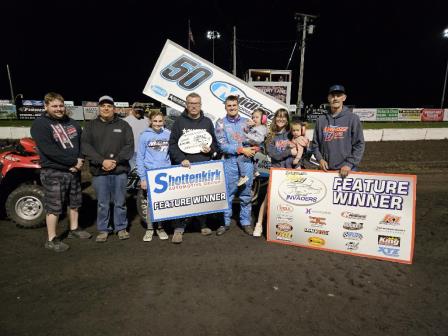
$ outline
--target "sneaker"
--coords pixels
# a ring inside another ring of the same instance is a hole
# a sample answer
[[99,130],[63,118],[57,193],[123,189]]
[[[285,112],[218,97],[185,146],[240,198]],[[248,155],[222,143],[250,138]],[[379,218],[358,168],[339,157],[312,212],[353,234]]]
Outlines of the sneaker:
[[244,185],[249,179],[247,176],[243,176],[241,177],[240,177],[237,185],[240,186]]
[[258,223],[256,223],[255,228],[253,232],[253,236],[256,237],[261,237],[263,231],[262,226],[262,224]]
[[204,236],[208,236],[212,234],[212,230],[210,228],[206,227],[207,228],[202,228],[201,230],[201,234]]
[[88,239],[89,239],[93,236],[88,232],[79,228],[78,228],[74,230],[70,230],[67,236],[67,238],[72,239],[70,238]]
[[230,230],[230,226],[220,226],[216,231],[216,235],[219,236],[223,235],[225,233]]
[[254,173],[254,177],[259,177],[260,175],[261,174],[257,171],[255,172]]
[[108,238],[109,233],[107,232],[100,232],[96,237],[95,241],[99,243],[104,242],[106,242]]
[[153,240],[152,239],[154,234],[154,230],[152,229],[148,229],[148,231],[147,229],[143,238],[144,243],[145,242],[149,242]]
[[157,229],[157,234],[160,240],[168,240],[169,238],[168,234],[166,233],[164,229],[160,228],[161,229]]
[[243,226],[243,231],[247,234],[251,236],[253,236],[254,231],[251,225],[247,225]]
[[179,231],[175,231],[173,236],[172,239],[172,243],[177,244],[178,244],[182,243],[183,239],[183,232]]
[[129,233],[125,230],[121,230],[119,231],[118,232],[118,238],[121,240],[125,240],[130,238],[130,237]]
[[46,241],[45,246],[46,249],[52,250],[55,252],[63,252],[69,249],[69,245],[64,243],[57,238],[55,237],[50,241]]

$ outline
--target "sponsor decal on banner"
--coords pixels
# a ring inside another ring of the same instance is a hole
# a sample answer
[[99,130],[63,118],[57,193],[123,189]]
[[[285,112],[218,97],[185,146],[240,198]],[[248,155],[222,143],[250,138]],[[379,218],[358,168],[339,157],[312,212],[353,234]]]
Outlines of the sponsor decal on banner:
[[399,109],[398,116],[398,120],[401,121],[421,121],[421,115],[422,109]]
[[373,108],[354,108],[353,111],[354,114],[358,115],[361,121],[376,121],[376,116],[377,110]]
[[222,212],[228,208],[223,161],[212,161],[214,162],[195,163],[189,168],[178,166],[173,166],[161,169],[148,170],[146,173],[148,189],[148,204],[150,209],[149,213],[152,221],[158,221],[184,217],[188,217],[217,212]]
[[291,224],[287,223],[279,223],[277,224],[276,225],[276,235],[277,239],[287,241],[291,241],[292,239],[292,233],[293,227]]
[[398,108],[378,108],[377,111],[376,117],[376,121],[396,121],[398,120],[398,116],[399,110]]
[[421,121],[443,121],[443,109],[423,109],[422,112],[421,117]]
[[[296,170],[280,168],[271,168],[269,187],[267,238],[269,242],[285,243],[305,247],[310,247],[328,251],[403,263],[412,263],[415,231],[415,212],[416,176],[401,174],[382,174],[353,172],[343,180],[337,172],[324,172],[312,170]],[[285,238],[278,231],[277,224],[289,224],[292,228],[287,237],[287,242],[277,237]]]
[[287,105],[282,103],[270,96],[261,92],[233,75],[171,41],[167,40],[143,91],[147,95],[174,109],[181,110],[185,109],[185,100],[187,95],[192,92],[198,93],[202,99],[202,111],[214,121],[225,116],[223,102],[228,95],[239,95],[239,112],[249,118],[255,108],[262,108],[270,120],[275,111],[280,108],[288,109]]

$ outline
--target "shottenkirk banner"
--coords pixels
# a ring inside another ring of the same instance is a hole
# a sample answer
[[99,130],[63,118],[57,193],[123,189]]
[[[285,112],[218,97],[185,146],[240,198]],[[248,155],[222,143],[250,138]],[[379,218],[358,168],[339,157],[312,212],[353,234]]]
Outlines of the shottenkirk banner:
[[415,226],[416,175],[408,175],[365,173],[352,172],[349,176],[343,179],[335,172],[325,172],[276,168],[271,170],[270,178],[267,235],[268,241],[366,257],[410,264],[413,258]]
[[187,95],[192,92],[198,93],[202,99],[202,111],[214,121],[225,116],[224,102],[227,96],[234,95],[239,96],[239,112],[249,118],[257,107],[265,110],[270,120],[277,109],[282,108],[288,110],[288,106],[280,102],[252,87],[247,83],[241,80],[211,63],[169,40],[168,39],[144,89],[143,93],[174,109],[182,111],[185,107],[185,100]]
[[173,166],[162,169],[148,170],[146,174],[148,189],[148,202],[149,214],[152,222],[157,221],[162,221],[170,219],[196,216],[210,213],[221,212],[228,209],[224,169],[222,161],[211,161],[202,163],[195,163],[191,165],[191,169],[180,166]]

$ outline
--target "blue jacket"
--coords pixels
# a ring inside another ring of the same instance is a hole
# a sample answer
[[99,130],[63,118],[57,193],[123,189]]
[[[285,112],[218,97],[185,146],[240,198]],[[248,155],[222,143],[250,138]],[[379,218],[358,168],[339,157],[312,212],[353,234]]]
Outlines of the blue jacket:
[[319,118],[316,123],[311,147],[318,162],[323,159],[327,162],[330,170],[337,170],[346,165],[352,168],[356,168],[359,164],[363,156],[365,145],[362,126],[359,117],[351,112],[348,108],[344,106],[342,111],[334,117],[329,112]]
[[138,172],[140,179],[146,179],[146,170],[149,169],[163,168],[171,165],[168,149],[169,145],[170,131],[166,129],[162,129],[158,133],[150,127],[140,134],[138,141],[138,146],[136,162]]

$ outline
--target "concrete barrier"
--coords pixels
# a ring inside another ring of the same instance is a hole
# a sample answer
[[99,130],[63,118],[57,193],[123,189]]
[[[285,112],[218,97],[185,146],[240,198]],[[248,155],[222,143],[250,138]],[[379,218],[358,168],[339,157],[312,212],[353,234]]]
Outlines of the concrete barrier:
[[382,141],[390,141],[419,140],[424,140],[427,132],[427,129],[423,128],[424,129],[384,129],[383,132]]
[[381,129],[367,129],[369,130],[364,130],[364,135],[365,141],[370,141],[375,142],[382,141],[383,134],[383,130]]
[[425,140],[435,140],[448,139],[448,129],[446,128],[429,128],[431,129],[427,129]]

